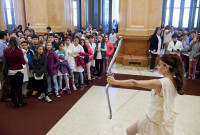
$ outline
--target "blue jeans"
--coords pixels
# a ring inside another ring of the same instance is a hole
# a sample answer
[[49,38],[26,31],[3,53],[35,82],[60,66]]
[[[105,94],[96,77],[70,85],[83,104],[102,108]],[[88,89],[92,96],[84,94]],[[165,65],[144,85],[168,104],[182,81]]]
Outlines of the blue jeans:
[[47,77],[48,89],[47,87],[48,92],[52,92],[52,88],[51,77],[53,80],[54,85],[55,93],[58,93],[58,88],[57,75],[51,75],[53,76],[49,75]]
[[68,88],[70,88],[69,83],[69,79],[67,75],[60,75],[58,76],[59,82],[59,88],[62,89],[62,81],[63,77],[64,77],[66,88],[70,89]]

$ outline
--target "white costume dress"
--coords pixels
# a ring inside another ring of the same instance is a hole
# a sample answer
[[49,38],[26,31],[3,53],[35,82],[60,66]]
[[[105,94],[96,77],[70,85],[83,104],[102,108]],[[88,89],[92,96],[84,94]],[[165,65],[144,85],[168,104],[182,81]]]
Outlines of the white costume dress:
[[65,55],[66,53],[67,58],[66,58],[69,64],[71,69],[74,70],[75,66],[75,57],[74,52],[75,54],[75,48],[73,44],[68,45],[70,46],[65,45],[64,49],[65,51]]
[[169,78],[164,78],[160,79],[162,86],[162,88],[160,94],[156,94],[154,90],[152,90],[150,102],[146,115],[139,120],[138,125],[138,135],[173,135],[174,127],[174,123],[176,116],[175,110],[174,109],[175,103],[175,99],[177,95],[177,91],[172,82]]
[[[83,47],[79,44],[76,46],[75,47],[75,52],[76,54],[80,52],[84,52],[84,51]],[[77,72],[83,72],[84,70],[82,66],[81,65],[79,66],[78,67],[75,61],[75,66],[74,71]],[[81,56],[79,56],[83,58],[85,57]]]
[[179,41],[178,40],[174,46],[174,42],[172,40],[170,43],[169,41],[168,49],[167,49],[170,54],[176,54],[180,56],[180,52],[172,52],[172,49],[177,49],[175,50],[179,49],[181,52],[183,49],[183,47],[182,42]]

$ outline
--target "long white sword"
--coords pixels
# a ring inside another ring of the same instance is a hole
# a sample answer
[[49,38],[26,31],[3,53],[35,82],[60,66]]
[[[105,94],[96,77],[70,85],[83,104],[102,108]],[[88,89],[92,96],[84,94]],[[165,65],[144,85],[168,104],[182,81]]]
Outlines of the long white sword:
[[[107,71],[108,75],[109,76],[113,76],[114,72],[113,74],[111,70],[117,55],[121,46],[123,39],[123,37],[121,36],[119,36],[120,42],[119,40],[118,46],[110,63]],[[109,110],[109,117],[107,118],[112,119],[112,110],[110,102],[109,93],[109,87],[111,87],[111,84],[108,83],[106,86],[105,91],[106,89],[106,94]]]

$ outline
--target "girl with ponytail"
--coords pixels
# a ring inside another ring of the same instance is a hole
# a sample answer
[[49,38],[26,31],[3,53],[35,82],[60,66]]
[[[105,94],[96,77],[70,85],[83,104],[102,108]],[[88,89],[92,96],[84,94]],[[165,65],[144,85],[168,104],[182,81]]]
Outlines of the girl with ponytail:
[[139,135],[144,135],[148,134],[157,135],[173,135],[175,118],[176,118],[175,107],[174,107],[177,94],[182,95],[184,94],[183,90],[184,82],[184,71],[181,59],[177,54],[164,54],[160,59],[158,66],[158,69],[159,73],[163,75],[163,78],[159,79],[149,80],[117,80],[116,81],[114,77],[108,77],[107,79],[108,83],[112,84],[112,85],[136,87],[140,87],[148,89],[152,89],[151,94],[150,103],[146,114],[140,119],[126,130],[127,134],[128,135],[136,135],[137,132],[138,134]]

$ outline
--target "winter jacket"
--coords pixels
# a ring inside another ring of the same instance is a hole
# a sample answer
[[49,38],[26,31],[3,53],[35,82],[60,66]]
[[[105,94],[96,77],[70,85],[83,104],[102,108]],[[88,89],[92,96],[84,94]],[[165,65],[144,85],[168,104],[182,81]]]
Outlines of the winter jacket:
[[62,62],[61,61],[58,67],[58,70],[63,74],[68,73],[69,75],[73,74],[71,72],[71,70],[70,66],[67,60],[64,59],[66,58],[62,55],[60,55],[59,58]]
[[111,43],[108,39],[106,42],[107,48],[106,57],[110,57],[113,53],[114,51],[114,47],[112,43],[112,41]]
[[75,56],[75,61],[78,67],[79,66],[81,65],[83,68],[84,70],[85,66],[84,59],[78,56],[76,58]]
[[89,56],[88,49],[86,45],[83,46],[84,52],[88,55],[84,57],[84,62],[86,65],[89,61]]
[[47,68],[47,75],[57,75],[58,74],[58,70],[57,69],[60,63],[60,61],[57,54],[56,55],[55,51],[51,50],[48,52],[47,61],[48,59]]
[[194,60],[198,60],[199,59],[200,51],[200,41],[196,46],[195,43],[193,43],[189,46],[189,50],[191,50],[189,56],[190,59]]
[[47,58],[46,54],[42,53],[44,54],[41,54],[38,58],[38,54],[37,53],[33,56],[32,61],[32,66],[33,70],[36,75],[36,77],[40,77],[41,76],[45,73],[46,73],[47,65]]
[[81,52],[77,53],[81,56],[89,57],[88,56],[90,55],[87,53]]
[[32,58],[34,55],[34,51],[33,50],[29,48],[26,54],[28,59],[28,62],[29,70],[32,70]]
[[29,49],[33,50],[34,52],[35,54],[36,52],[36,45],[35,47],[32,43],[29,47]]
[[[107,47],[105,44],[107,44],[105,42],[101,42],[101,47],[102,51],[101,49],[102,60],[103,59],[106,57]],[[94,59],[96,59],[97,55],[98,43],[97,41],[94,55]],[[105,51],[104,52],[104,50],[105,50]]]
[[159,42],[158,38],[156,34],[153,34],[150,40],[150,46],[149,50],[153,51],[155,49],[157,53],[158,46],[158,42]]
[[94,54],[92,48],[89,46],[87,46],[88,50],[89,58],[89,62],[91,62],[91,60],[94,56]]
[[55,41],[55,39],[52,43],[52,46],[55,51],[58,50],[58,45]]
[[6,53],[7,62],[8,60],[9,70],[19,70],[23,69],[23,66],[21,66],[26,64],[25,58],[24,60],[24,55],[22,51],[23,50],[21,50],[18,48],[17,48],[12,51],[9,49],[5,49],[4,52],[4,57]]

